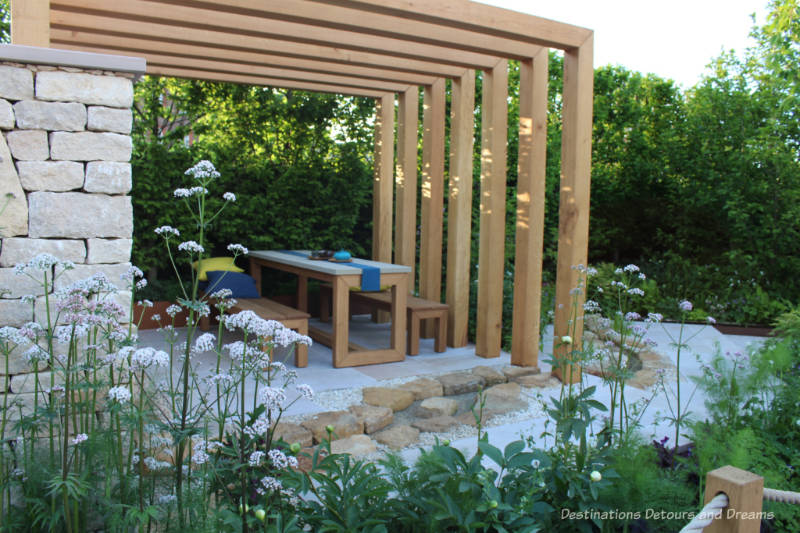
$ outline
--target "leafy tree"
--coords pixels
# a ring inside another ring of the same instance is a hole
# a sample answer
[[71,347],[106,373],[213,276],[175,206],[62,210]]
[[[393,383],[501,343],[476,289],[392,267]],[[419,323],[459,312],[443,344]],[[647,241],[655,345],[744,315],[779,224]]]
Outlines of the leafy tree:
[[10,43],[10,9],[9,0],[0,0],[0,43]]

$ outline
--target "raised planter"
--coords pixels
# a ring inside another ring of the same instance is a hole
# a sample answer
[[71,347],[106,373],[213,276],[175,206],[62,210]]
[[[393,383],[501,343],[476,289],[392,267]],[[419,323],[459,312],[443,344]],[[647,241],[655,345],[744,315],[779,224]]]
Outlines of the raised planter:
[[768,337],[774,335],[773,328],[769,326],[763,325],[744,326],[732,324],[715,324],[714,327],[716,329],[721,333],[729,335],[758,336],[756,337]]
[[[171,323],[171,319],[165,310],[175,302],[167,301],[155,301],[152,307],[145,307],[138,305],[134,305],[134,323],[139,324],[139,329],[143,330],[148,329],[156,329],[162,324],[166,325]],[[174,323],[175,327],[185,327],[188,316],[188,311],[184,309],[176,315]],[[160,324],[151,318],[155,315],[160,315],[161,319]]]

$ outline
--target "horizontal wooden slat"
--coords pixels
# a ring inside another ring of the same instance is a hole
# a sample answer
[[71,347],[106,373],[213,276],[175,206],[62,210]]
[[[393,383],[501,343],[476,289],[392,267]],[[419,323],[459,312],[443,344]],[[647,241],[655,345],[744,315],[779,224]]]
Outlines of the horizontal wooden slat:
[[275,321],[302,319],[307,319],[311,316],[309,314],[266,298],[248,299],[238,298],[234,309],[252,311],[265,320],[277,320]]
[[398,57],[413,58],[426,60],[430,59],[447,64],[469,68],[487,68],[496,64],[499,57],[460,50],[451,47],[419,43],[410,40],[376,36],[353,31],[340,30],[284,21],[253,17],[230,12],[221,5],[214,10],[167,4],[146,0],[120,0],[110,3],[106,0],[52,0],[51,11],[69,12],[79,15],[99,15],[116,18],[116,26],[123,27],[130,21],[164,24],[176,29],[190,28],[220,32],[230,35],[275,38],[287,41],[322,45],[361,51],[381,53]]
[[51,9],[50,16],[51,29],[60,29],[73,33],[84,33],[117,36],[125,38],[143,38],[157,42],[185,44],[195,46],[219,48],[225,50],[277,54],[292,58],[325,60],[335,63],[371,67],[379,67],[384,69],[448,77],[462,75],[464,68],[437,63],[429,59],[421,60],[404,58],[304,43],[287,42],[279,39],[259,38],[214,31],[191,28],[183,28],[150,22],[130,21],[120,24],[119,19],[113,17],[73,13]]
[[[169,68],[174,65],[180,65],[184,68],[218,73],[223,76],[229,73],[243,75],[248,75],[292,81],[311,82],[377,90],[391,93],[405,91],[409,85],[377,80],[371,80],[330,74],[312,73],[301,71],[252,65],[244,65],[222,61],[187,58],[149,52],[142,54],[149,66]],[[85,50],[101,53],[118,53],[113,49],[91,46],[80,47]],[[65,48],[73,45],[64,44]]]
[[160,0],[165,3],[208,9],[221,9],[230,12],[348,31],[356,31],[372,35],[403,39],[418,43],[433,44],[483,54],[520,58],[535,55],[541,47],[525,42],[408,18],[394,16],[343,6],[338,3],[326,4],[305,0],[294,0],[290,2],[283,0]]
[[249,76],[225,73],[218,73],[199,70],[161,67],[148,65],[148,73],[155,75],[211,81],[228,82],[255,85],[278,87],[329,93],[378,98],[383,96],[385,92],[373,90],[323,84],[276,79],[254,76]]
[[255,65],[290,68],[301,71],[344,75],[360,78],[382,80],[418,85],[431,84],[436,77],[401,71],[353,65],[321,60],[282,56],[274,54],[225,49],[199,45],[162,41],[151,39],[101,34],[79,31],[72,31],[54,28],[51,32],[51,42],[56,46],[71,44],[75,46],[103,48],[127,55],[144,56],[148,53],[166,54],[179,57],[222,60],[244,66]]
[[422,2],[418,0],[312,0],[322,4],[333,4],[396,16],[401,18],[444,25],[450,27],[482,32],[501,37],[520,40],[537,45],[561,49],[571,49],[579,47],[593,35],[592,30],[477,2],[463,1],[436,2],[432,1]]

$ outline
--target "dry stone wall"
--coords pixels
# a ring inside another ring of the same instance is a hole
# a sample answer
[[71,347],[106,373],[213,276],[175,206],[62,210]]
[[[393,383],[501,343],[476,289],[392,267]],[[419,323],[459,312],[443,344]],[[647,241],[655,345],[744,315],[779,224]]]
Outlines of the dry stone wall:
[[[21,326],[33,319],[42,323],[48,319],[43,287],[28,277],[16,275],[13,267],[45,252],[75,264],[75,269],[68,271],[56,280],[55,290],[100,271],[121,287],[120,275],[130,268],[133,221],[130,193],[131,187],[133,73],[94,69],[86,63],[116,64],[117,57],[0,45],[0,206],[8,202],[0,216],[0,294],[0,326]],[[6,399],[18,406],[10,418],[31,412],[34,401],[32,366],[18,348],[5,366],[0,369],[0,406]],[[30,63],[8,62],[6,53],[33,54]],[[79,63],[48,64],[51,53],[76,59]],[[117,298],[118,303],[128,306],[131,293],[122,291]],[[40,362],[40,381],[49,379],[46,365]],[[23,301],[23,296],[33,296],[33,304]]]
[[47,65],[0,62],[0,201],[9,201],[0,218],[0,287],[9,290],[0,300],[0,326],[19,326],[31,319],[44,320],[41,302],[33,308],[20,297],[31,294],[43,300],[42,291],[24,277],[14,275],[13,266],[44,252],[76,263],[76,269],[60,280],[60,284],[101,271],[108,274],[112,282],[119,282],[119,275],[130,266],[133,222],[130,196],[131,177],[133,74]]

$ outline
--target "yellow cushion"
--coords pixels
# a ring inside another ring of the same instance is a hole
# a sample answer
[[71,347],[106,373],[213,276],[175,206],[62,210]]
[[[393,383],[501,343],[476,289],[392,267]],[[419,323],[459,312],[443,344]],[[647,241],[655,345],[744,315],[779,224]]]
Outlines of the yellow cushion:
[[198,260],[192,263],[193,268],[198,271],[198,279],[201,281],[207,281],[208,279],[207,272],[212,271],[244,272],[245,271],[234,264],[234,258],[230,257],[213,257],[199,261],[200,265],[198,269]]

